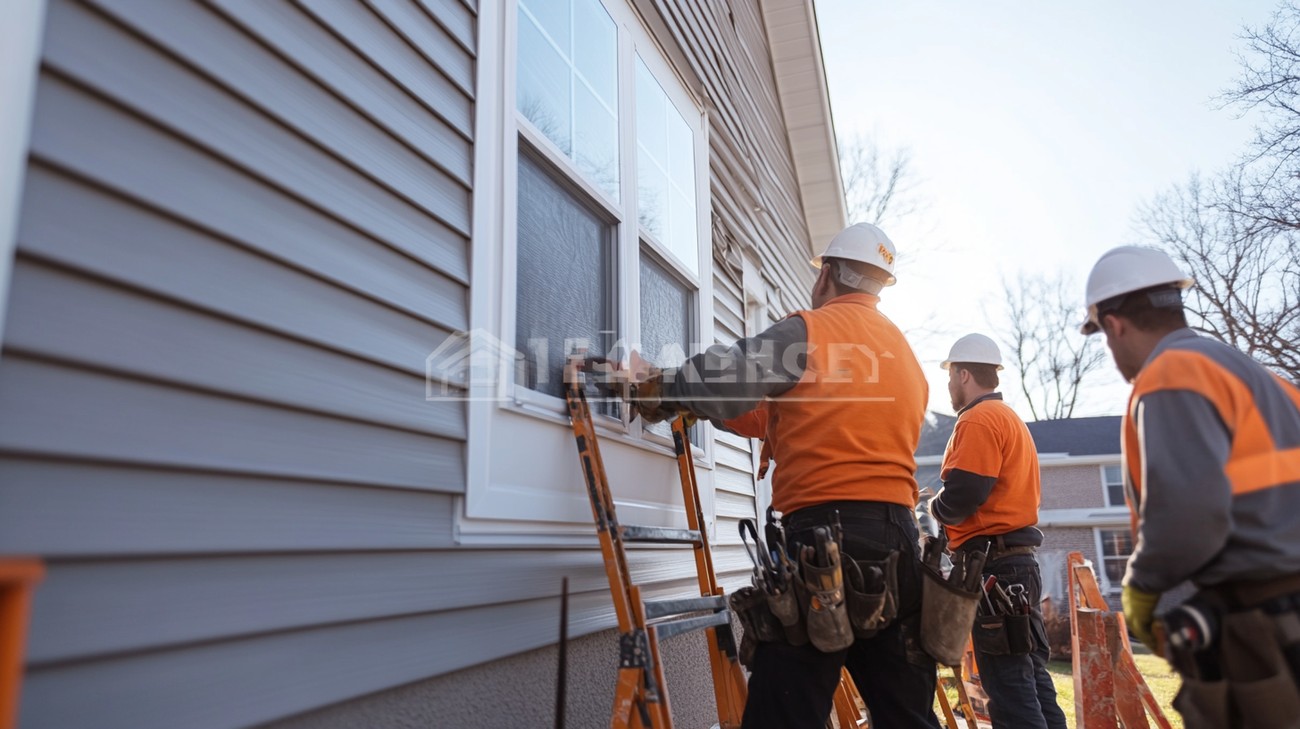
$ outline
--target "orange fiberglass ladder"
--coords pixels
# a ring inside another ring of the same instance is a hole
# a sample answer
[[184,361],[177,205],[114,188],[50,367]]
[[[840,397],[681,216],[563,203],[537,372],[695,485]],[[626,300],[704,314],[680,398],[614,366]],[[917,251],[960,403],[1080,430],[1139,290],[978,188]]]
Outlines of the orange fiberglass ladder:
[[[619,634],[619,669],[611,725],[615,729],[672,729],[672,718],[659,647],[660,639],[700,629],[706,631],[720,729],[738,729],[747,695],[746,680],[739,661],[725,595],[717,584],[697,487],[690,440],[683,420],[679,417],[672,425],[688,528],[680,529],[619,524],[578,363],[572,361],[565,371],[566,399],[616,614]],[[693,547],[700,597],[651,601],[642,600],[641,588],[632,581],[624,549],[627,543],[688,544]]]
[[[682,417],[673,421],[672,432],[688,526],[687,530],[619,524],[599,448],[595,427],[583,385],[579,361],[571,361],[565,370],[566,399],[617,617],[620,640],[619,671],[611,726],[615,729],[672,729],[671,711],[659,651],[659,639],[699,629],[705,629],[720,729],[739,729],[747,696],[747,682],[740,663],[724,591],[718,586],[704,522],[688,429]],[[688,544],[693,547],[700,597],[645,602],[640,587],[631,581],[624,547],[630,543]],[[861,710],[862,700],[845,668],[833,700],[833,716],[840,729],[867,727],[867,721]]]
[[25,641],[29,619],[31,598],[36,584],[44,577],[44,569],[40,560],[33,558],[0,557],[0,729],[12,729],[17,726],[18,704],[23,673]]

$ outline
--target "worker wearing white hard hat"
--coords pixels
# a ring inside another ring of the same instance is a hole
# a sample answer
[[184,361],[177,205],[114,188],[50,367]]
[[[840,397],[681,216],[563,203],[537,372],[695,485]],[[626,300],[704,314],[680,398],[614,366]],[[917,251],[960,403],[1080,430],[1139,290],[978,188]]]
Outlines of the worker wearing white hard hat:
[[[816,548],[818,529],[842,528],[843,589],[888,600],[897,609],[848,613],[845,592],[802,604],[806,638],[757,641],[749,628],[739,654],[752,671],[743,722],[745,729],[818,729],[825,725],[843,666],[848,668],[879,726],[912,729],[939,729],[933,708],[937,664],[919,649],[921,582],[917,543],[915,457],[928,399],[928,383],[904,334],[877,307],[882,289],[894,283],[895,244],[875,225],[858,223],[835,235],[812,262],[819,270],[811,292],[812,309],[796,312],[759,334],[729,346],[715,345],[678,368],[646,372],[630,402],[640,416],[657,421],[682,412],[703,418],[742,436],[762,438],[776,465],[772,478],[772,506],[780,515],[791,557],[801,559],[800,544]],[[890,575],[889,579],[867,585],[864,575]],[[749,612],[738,611],[743,624]]]
[[[1186,729],[1290,725],[1300,711],[1300,655],[1294,648],[1300,637],[1300,390],[1230,346],[1188,329],[1180,295],[1193,282],[1167,254],[1154,249],[1121,246],[1102,255],[1087,280],[1085,333],[1102,332],[1121,374],[1134,385],[1122,422],[1123,473],[1135,540],[1123,580],[1122,601],[1127,624],[1142,643],[1165,653],[1185,681],[1173,705],[1183,713]],[[1169,640],[1166,648],[1157,639],[1155,611],[1161,594],[1188,580],[1200,589],[1193,598],[1163,615]],[[1242,700],[1248,690],[1268,684],[1268,699]]]
[[[957,340],[940,366],[949,372],[949,393],[957,418],[944,455],[940,475],[944,487],[929,503],[931,515],[942,524],[954,562],[975,567],[985,554],[981,582],[992,575],[1001,586],[1022,585],[1030,611],[1028,630],[1012,630],[1013,619],[996,609],[980,609],[971,638],[994,729],[1063,729],[1067,726],[1047,666],[1049,650],[1039,604],[1043,579],[1033,551],[1043,543],[1043,533],[1036,527],[1041,496],[1039,465],[1034,441],[1026,425],[997,392],[1002,359],[998,345],[987,335],[972,332]],[[954,628],[950,623],[939,625],[942,629]]]

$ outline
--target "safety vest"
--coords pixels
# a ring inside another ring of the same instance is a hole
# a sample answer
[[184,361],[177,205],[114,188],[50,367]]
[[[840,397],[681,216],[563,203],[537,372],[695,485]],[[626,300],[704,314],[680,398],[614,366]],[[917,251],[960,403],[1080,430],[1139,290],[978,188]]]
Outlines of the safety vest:
[[1172,334],[1136,377],[1123,420],[1122,450],[1133,533],[1138,534],[1138,511],[1146,473],[1137,424],[1138,407],[1143,397],[1156,392],[1172,390],[1192,392],[1205,398],[1216,411],[1232,442],[1224,472],[1235,497],[1300,481],[1300,390],[1226,345],[1186,331]]
[[773,477],[772,507],[787,514],[803,507],[834,501],[872,501],[899,504],[913,509],[917,502],[915,454],[928,400],[928,385],[911,347],[896,326],[876,309],[879,297],[867,294],[851,294],[835,298],[818,309],[794,313],[806,323],[809,348],[803,377],[792,389],[768,401],[767,441],[776,467]]
[[958,524],[945,526],[951,549],[974,537],[1000,535],[1037,524],[1041,497],[1040,471],[1035,443],[1026,425],[1014,411],[998,397],[980,400],[959,414],[945,452],[941,470],[941,479],[947,481],[953,468],[996,479],[985,503],[972,515]]

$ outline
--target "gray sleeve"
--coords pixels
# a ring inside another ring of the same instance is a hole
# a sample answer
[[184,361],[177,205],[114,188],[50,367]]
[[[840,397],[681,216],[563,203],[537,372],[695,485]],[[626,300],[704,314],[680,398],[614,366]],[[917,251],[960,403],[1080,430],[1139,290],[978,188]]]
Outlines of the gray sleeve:
[[1231,485],[1224,471],[1231,447],[1231,437],[1213,405],[1200,394],[1183,390],[1153,392],[1141,398],[1137,406],[1136,419],[1144,472],[1139,514],[1139,532],[1123,583],[1148,592],[1165,592],[1187,579],[1215,557],[1224,548],[1232,528]]
[[943,488],[930,502],[931,514],[944,525],[957,525],[974,515],[987,500],[997,480],[996,477],[985,476],[955,468],[951,470],[948,480],[943,481]]
[[803,376],[808,348],[806,324],[801,317],[793,316],[781,321],[754,337],[743,339],[730,346],[716,345],[691,358],[679,368],[665,370],[663,401],[674,403],[700,416],[715,420],[727,420],[753,410],[765,397],[778,395],[794,387]]

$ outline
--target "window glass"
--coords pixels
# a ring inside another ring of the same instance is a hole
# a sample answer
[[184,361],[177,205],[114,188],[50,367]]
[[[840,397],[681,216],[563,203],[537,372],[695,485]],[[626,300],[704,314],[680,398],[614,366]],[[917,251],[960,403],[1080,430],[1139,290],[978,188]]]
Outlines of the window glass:
[[636,88],[638,219],[643,228],[690,272],[698,274],[698,231],[696,223],[695,148],[691,128],[638,55],[636,66]]
[[598,0],[519,0],[516,109],[560,149],[589,181],[614,199],[618,200],[619,166],[617,83],[617,27]]
[[1108,506],[1124,506],[1126,505],[1121,467],[1117,465],[1108,465],[1104,467],[1104,481],[1107,503]]
[[605,352],[612,343],[615,292],[614,277],[613,226],[600,218],[564,187],[557,183],[550,172],[524,152],[519,155],[516,323],[516,349],[525,356],[527,364],[527,387],[563,398],[562,369],[567,355],[583,347],[592,353]]
[[1130,529],[1118,529],[1114,530],[1098,530],[1102,547],[1102,556],[1103,566],[1107,580],[1111,586],[1119,586],[1123,578],[1129,557],[1133,550],[1132,537]]
[[[641,343],[644,356],[656,365],[662,367],[674,367],[683,363],[688,355],[692,337],[691,291],[660,264],[644,254],[641,258],[640,283],[640,303]],[[647,430],[671,438],[671,429],[668,422],[647,426]]]

